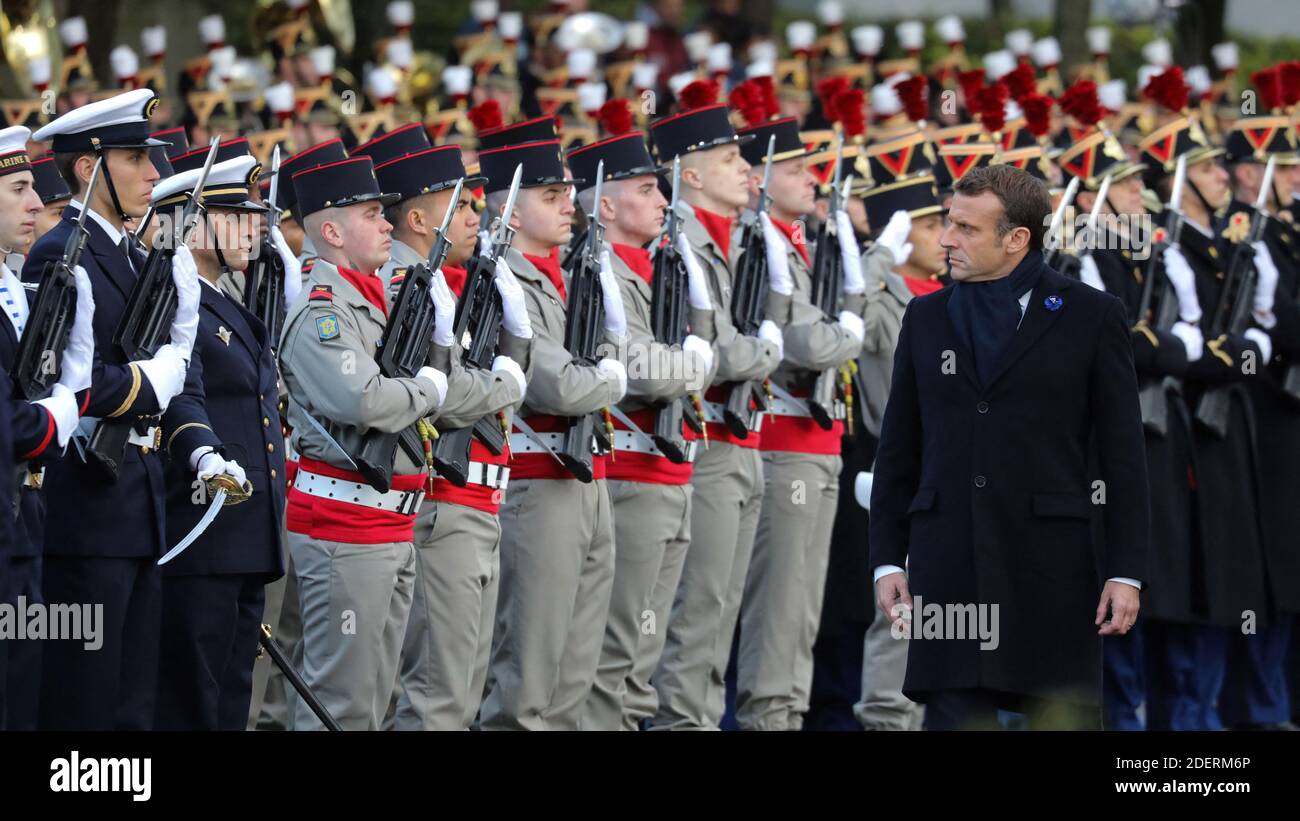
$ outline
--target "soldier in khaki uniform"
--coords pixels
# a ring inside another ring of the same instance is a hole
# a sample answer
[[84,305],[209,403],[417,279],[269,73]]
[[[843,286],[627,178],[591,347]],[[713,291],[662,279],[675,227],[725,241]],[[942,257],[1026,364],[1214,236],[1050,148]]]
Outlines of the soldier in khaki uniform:
[[863,331],[861,314],[866,292],[851,224],[843,211],[829,217],[842,222],[836,246],[817,251],[844,255],[844,310],[831,322],[812,301],[812,254],[804,218],[815,209],[816,180],[807,168],[807,154],[793,117],[744,128],[739,133],[757,138],[740,149],[751,166],[750,193],[756,204],[764,174],[763,163],[769,141],[775,148],[767,193],[771,212],[760,215],[771,291],[767,317],[782,327],[785,359],[770,378],[777,393],[764,419],[761,443],[765,488],[756,537],[743,597],[739,651],[737,717],[742,729],[799,730],[808,707],[813,667],[812,650],[819,624],[832,527],[838,498],[844,407],[837,392],[824,410],[830,414],[829,428],[824,428],[812,417],[810,394],[823,372],[839,383],[839,370],[860,348]]
[[698,455],[692,477],[691,531],[693,547],[688,551],[672,609],[662,659],[652,680],[660,700],[651,728],[716,728],[724,712],[724,678],[760,509],[763,484],[757,429],[741,440],[722,423],[721,407],[731,382],[765,379],[782,360],[781,330],[771,321],[764,322],[758,336],[740,335],[731,320],[732,273],[739,251],[732,239],[733,221],[748,202],[748,164],[740,154],[737,137],[723,105],[692,109],[651,124],[653,139],[663,163],[679,155],[682,164],[681,201],[678,206],[684,240],[708,277],[715,314],[717,364],[704,404],[710,447]]
[[[568,418],[593,413],[619,401],[626,391],[626,371],[616,359],[602,359],[597,367],[579,364],[563,346],[566,320],[566,281],[559,264],[558,249],[569,241],[574,210],[568,186],[582,180],[566,180],[558,142],[546,140],[483,151],[480,156],[489,214],[499,214],[515,167],[522,165],[522,185],[511,221],[517,232],[506,262],[522,285],[534,338],[528,397],[520,413],[547,449],[520,432],[510,436],[512,488],[501,509],[501,585],[487,691],[480,717],[482,729],[577,729],[596,673],[614,569],[614,546],[609,497],[604,482],[605,457],[593,455],[593,482],[578,482],[557,460]],[[617,347],[627,330],[618,290],[611,276],[603,276],[606,340]]]
[[[683,403],[690,391],[703,391],[713,367],[713,311],[702,269],[689,266],[691,305],[687,316],[690,333],[679,346],[656,341],[652,327],[652,282],[655,264],[647,247],[661,234],[667,202],[659,191],[655,165],[639,132],[630,132],[570,151],[569,162],[574,175],[588,181],[577,197],[587,214],[599,207],[613,270],[627,315],[628,339],[620,357],[629,370],[628,395],[619,406],[640,432],[615,419],[614,456],[607,468],[617,547],[613,588],[597,677],[586,707],[583,729],[634,730],[657,709],[657,695],[648,682],[661,654],[673,598],[690,541],[690,476],[698,442],[683,423],[681,459],[673,461],[651,441],[658,411],[666,403]],[[602,161],[605,176],[600,205],[595,202],[595,176]]]
[[[870,217],[885,225],[862,258],[869,284],[867,303],[864,313],[865,335],[858,363],[865,395],[861,397],[864,423],[870,436],[877,437],[888,397],[895,350],[905,308],[912,298],[940,289],[944,285],[938,275],[946,269],[946,254],[938,241],[943,229],[942,209],[929,174],[896,184],[888,183],[867,191],[864,197]],[[902,695],[902,687],[906,666],[908,639],[893,637],[890,620],[877,609],[864,638],[861,698],[853,707],[854,715],[866,730],[920,730],[924,707]]]
[[[365,430],[398,433],[437,410],[446,393],[455,302],[440,275],[431,294],[436,310],[432,362],[412,378],[386,378],[373,358],[386,325],[388,305],[376,271],[388,258],[390,226],[381,214],[396,196],[380,194],[370,158],[359,157],[299,172],[293,180],[304,224],[322,255],[311,270],[305,290],[289,311],[280,349],[282,374],[290,394],[289,418],[299,465],[287,504],[289,547],[298,577],[303,629],[303,676],[344,729],[376,729],[383,718],[397,675],[399,653],[411,604],[415,561],[412,531],[426,480],[422,469],[399,447],[388,493],[372,488],[357,470],[352,454],[359,452]],[[317,718],[299,702],[293,717],[295,730],[321,726]]]
[[[498,510],[509,479],[508,449],[497,455],[476,439],[472,444],[467,484],[461,488],[441,476],[431,479],[415,524],[416,586],[403,646],[391,727],[401,730],[456,730],[469,728],[478,711],[486,679],[500,575]],[[449,250],[442,268],[452,292],[459,297],[467,275],[465,267],[474,249],[480,222],[473,209],[471,188],[485,182],[483,177],[467,177],[458,146],[422,149],[381,163],[375,170],[382,190],[400,193],[402,199],[388,209],[387,218],[395,227],[392,256],[379,275],[389,283],[390,300],[396,297],[408,267],[425,262],[459,180],[465,178],[448,231]],[[520,287],[504,264],[498,266],[498,287],[503,293],[504,326],[499,337],[499,353],[490,370],[467,369],[459,365],[461,346],[455,346],[446,399],[439,410],[438,427],[443,431],[472,426],[482,417],[512,412],[524,398],[532,335]],[[390,145],[411,128],[391,132],[379,145]]]

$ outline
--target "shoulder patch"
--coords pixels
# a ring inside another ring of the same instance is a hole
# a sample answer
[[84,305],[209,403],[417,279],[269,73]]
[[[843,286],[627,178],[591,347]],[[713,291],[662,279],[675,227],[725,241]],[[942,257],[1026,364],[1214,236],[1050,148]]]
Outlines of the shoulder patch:
[[399,267],[394,270],[390,278],[390,284],[400,283],[405,277],[409,270],[409,267]]
[[340,337],[340,330],[337,316],[334,314],[329,314],[315,319],[318,335],[320,341],[328,341]]
[[325,284],[314,285],[308,296],[309,301],[332,301],[333,297],[332,286]]

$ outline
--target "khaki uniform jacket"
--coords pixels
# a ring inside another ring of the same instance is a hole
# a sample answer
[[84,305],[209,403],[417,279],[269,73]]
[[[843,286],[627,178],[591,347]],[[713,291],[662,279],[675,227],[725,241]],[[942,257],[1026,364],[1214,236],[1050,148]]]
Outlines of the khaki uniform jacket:
[[[531,359],[532,368],[525,404],[527,411],[524,416],[536,413],[564,416],[578,416],[596,411],[616,402],[618,398],[618,378],[606,374],[596,367],[577,364],[564,346],[566,304],[548,277],[531,264],[517,249],[508,250],[505,261],[522,286],[534,335]],[[610,345],[617,345],[617,340],[606,339]]]
[[[451,362],[446,397],[437,414],[440,428],[450,430],[470,426],[483,417],[503,410],[516,411],[524,399],[517,382],[507,374],[462,367],[462,357],[470,341],[467,337],[451,349]],[[426,262],[427,258],[400,240],[393,240],[390,261],[379,270],[379,275],[386,284],[389,304],[394,305],[401,281],[394,282],[393,277],[399,271]],[[511,336],[502,327],[499,345],[502,354],[509,356],[523,369],[526,380],[530,379],[532,341]]]
[[[625,411],[639,410],[651,404],[663,403],[684,396],[693,391],[702,391],[711,382],[713,371],[705,372],[703,359],[697,354],[683,351],[680,344],[667,345],[655,340],[652,325],[652,287],[607,246],[615,276],[618,282],[627,320],[627,342],[621,355],[628,370],[628,396],[618,405]],[[663,366],[670,362],[672,366],[665,374]]]
[[[350,455],[359,451],[364,433],[372,428],[395,434],[437,410],[437,387],[427,377],[389,378],[382,375],[374,356],[388,320],[382,311],[373,305],[341,275],[333,264],[318,258],[310,273],[305,287],[288,311],[280,349],[281,374],[290,396],[288,419],[293,431],[292,444],[297,453],[345,469],[353,469],[348,460],[303,417],[310,413]],[[398,447],[395,474],[418,474],[424,466],[413,461]],[[333,300],[308,298],[315,286],[329,286]]]
[[764,379],[779,365],[779,354],[775,345],[759,338],[740,334],[731,320],[732,281],[734,265],[739,255],[738,243],[732,241],[729,255],[724,255],[697,217],[692,207],[680,202],[677,207],[681,228],[692,250],[707,276],[715,309],[714,314],[716,332],[715,349],[717,353],[713,384]]
[[858,361],[861,382],[866,395],[861,400],[865,424],[872,435],[878,436],[891,383],[894,357],[903,315],[912,295],[902,276],[892,270],[893,254],[883,246],[874,246],[863,255],[864,276],[867,282],[867,303],[863,313],[865,331],[861,354]]

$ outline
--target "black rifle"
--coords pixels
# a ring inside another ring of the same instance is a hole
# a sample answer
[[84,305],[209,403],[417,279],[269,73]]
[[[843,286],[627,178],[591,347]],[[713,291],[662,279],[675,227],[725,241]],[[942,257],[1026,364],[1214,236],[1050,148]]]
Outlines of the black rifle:
[[[1186,156],[1180,156],[1177,162],[1170,200],[1165,207],[1165,223],[1162,231],[1151,238],[1149,254],[1144,271],[1143,288],[1135,316],[1135,330],[1140,332],[1155,331],[1169,331],[1178,319],[1179,314],[1176,295],[1169,293],[1168,277],[1163,261],[1165,250],[1177,246],[1183,229],[1184,221],[1180,202],[1186,179]],[[1139,404],[1145,430],[1162,439],[1168,433],[1168,403],[1166,391],[1179,383],[1173,376],[1149,380],[1139,390]]]
[[[585,245],[570,271],[566,308],[565,347],[576,363],[586,366],[596,366],[599,360],[597,350],[603,335],[603,292],[600,281],[601,253],[604,247],[604,228],[599,219],[599,208],[603,185],[603,159],[597,165],[594,201],[596,205],[589,214]],[[557,454],[564,465],[578,480],[587,483],[592,481],[593,438],[598,449],[603,453],[612,447],[612,424],[607,418],[608,410],[601,412],[603,424],[597,425],[597,412],[568,418],[561,451]]]
[[16,353],[12,376],[17,393],[30,402],[47,396],[60,375],[63,356],[75,316],[76,296],[75,269],[78,265],[89,234],[85,226],[92,196],[98,181],[103,159],[102,154],[96,161],[83,201],[87,204],[82,207],[60,259],[48,262],[43,269],[38,290]]
[[[815,253],[811,275],[811,303],[822,311],[824,321],[836,322],[839,313],[844,274],[835,215],[842,207],[843,191],[838,183],[842,160],[842,143],[837,146],[837,155],[831,178],[831,193],[827,218],[818,228]],[[818,426],[825,430],[832,429],[836,416],[836,397],[844,371],[837,365],[822,371],[816,378],[808,403],[810,414]],[[851,174],[844,179],[845,188],[851,182]]]
[[[489,370],[496,353],[502,317],[502,300],[495,284],[496,261],[506,254],[513,240],[514,232],[510,225],[521,181],[522,165],[516,168],[502,216],[497,222],[490,248],[485,249],[471,264],[458,303],[454,332],[457,345],[469,334],[471,343],[461,359],[465,369]],[[508,432],[504,427],[504,415],[498,414],[482,417],[473,426],[442,431],[434,444],[432,456],[434,466],[440,476],[462,488],[468,481],[472,443],[475,437],[495,455],[502,453],[506,444]]]
[[[675,157],[673,163],[671,201],[665,214],[664,230],[655,259],[652,279],[651,324],[655,340],[666,345],[680,345],[687,334],[689,297],[689,276],[677,245],[681,227],[676,211],[679,198],[680,176],[680,157]],[[687,456],[687,447],[682,431],[683,420],[695,432],[707,438],[702,412],[702,401],[697,393],[657,405],[651,436],[657,448],[673,463],[683,463]]]
[[[178,225],[172,226],[172,234],[150,250],[142,270],[138,274],[113,340],[133,362],[152,358],[168,339],[178,306],[178,294],[173,278],[173,258],[177,248],[187,242],[197,224],[206,214],[202,201],[202,191],[216,155],[218,140],[214,138],[190,199],[185,205]],[[127,418],[104,418],[97,424],[87,446],[90,462],[98,467],[109,482],[116,482],[132,429],[144,422]]]
[[[765,316],[768,286],[766,249],[760,216],[768,211],[768,192],[776,137],[772,136],[769,141],[764,168],[763,182],[759,192],[756,210],[742,218],[741,252],[735,273],[731,309],[733,323],[741,335],[756,336]],[[724,406],[724,421],[731,433],[738,438],[745,439],[754,426],[757,414],[770,408],[770,401],[765,380],[748,380],[733,384]]]
[[282,182],[280,171],[280,146],[274,148],[271,169],[270,208],[265,218],[265,226],[258,255],[247,268],[243,296],[244,306],[261,319],[267,330],[272,347],[278,347],[279,333],[287,313],[287,307],[284,302],[284,278],[286,273],[283,261],[273,244],[272,232],[280,223],[278,192]]
[[[1268,220],[1267,197],[1272,185],[1277,156],[1270,156],[1264,175],[1264,181],[1251,215],[1247,239],[1235,247],[1210,324],[1210,338],[1218,340],[1225,335],[1240,335],[1250,326],[1257,270],[1255,265],[1253,245],[1261,239]],[[1220,438],[1227,437],[1231,400],[1231,384],[1210,386],[1200,395],[1195,412],[1196,421]],[[1261,370],[1268,363],[1260,363]]]
[[[457,183],[436,239],[426,260],[408,270],[400,285],[375,356],[381,372],[387,378],[413,378],[428,359],[435,322],[435,311],[430,295],[435,272],[441,268],[450,250],[447,234],[459,201],[464,181],[463,177]],[[392,433],[371,429],[363,437],[361,448],[354,460],[359,471],[370,485],[382,493],[390,489],[396,450],[399,443],[416,464],[424,463],[423,441],[412,425],[400,432]]]

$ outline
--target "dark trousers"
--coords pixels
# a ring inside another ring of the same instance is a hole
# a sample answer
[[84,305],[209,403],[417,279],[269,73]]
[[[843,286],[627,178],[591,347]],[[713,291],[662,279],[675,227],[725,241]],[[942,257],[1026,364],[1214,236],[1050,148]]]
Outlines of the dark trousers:
[[247,724],[252,688],[253,668],[259,647],[258,636],[263,615],[265,575],[233,574],[221,575],[172,576],[164,579],[156,730],[244,730]]
[[1144,638],[1140,623],[1134,626],[1128,634],[1103,637],[1103,704],[1106,730],[1127,731],[1140,731],[1145,729],[1145,723],[1138,710],[1147,700],[1146,672],[1144,668]]
[[125,558],[46,555],[43,561],[43,593],[47,606],[92,604],[102,610],[98,648],[88,650],[85,639],[50,640],[43,644],[42,685],[39,726],[46,730],[147,730],[152,728],[157,674],[159,628],[161,604],[161,576],[154,557]]
[[980,689],[954,691],[937,691],[926,694],[925,729],[937,731],[972,730],[1001,730],[998,715],[1000,709],[1024,714],[1026,730],[1101,730],[1101,715],[1098,707],[1006,694]]
[[1220,712],[1225,725],[1231,727],[1281,723],[1289,720],[1291,710],[1285,664],[1292,628],[1292,615],[1283,613],[1277,620],[1253,634],[1244,635],[1238,630],[1231,630],[1227,642],[1227,673],[1220,701]]
[[824,612],[822,623],[814,648],[814,672],[810,696],[810,708],[804,719],[803,730],[861,731],[862,727],[854,715],[853,707],[862,697],[862,668],[864,661],[864,643],[867,627],[863,622],[835,619],[829,626]]
[[1148,620],[1143,628],[1147,690],[1147,729],[1176,731],[1189,730],[1215,731],[1222,729],[1217,703],[1224,683],[1226,635],[1224,628]]
[[[0,688],[6,691],[0,725],[9,730],[36,730],[39,705],[43,640],[28,639],[2,642],[8,646],[8,669]],[[28,606],[42,603],[41,574],[42,560],[40,556],[11,557],[4,571],[6,575],[6,601],[16,606],[20,596]]]

